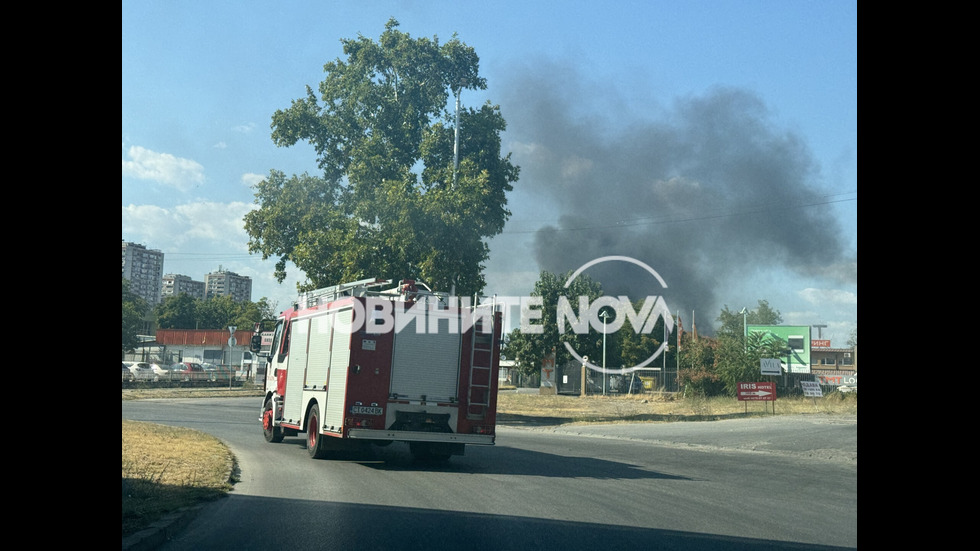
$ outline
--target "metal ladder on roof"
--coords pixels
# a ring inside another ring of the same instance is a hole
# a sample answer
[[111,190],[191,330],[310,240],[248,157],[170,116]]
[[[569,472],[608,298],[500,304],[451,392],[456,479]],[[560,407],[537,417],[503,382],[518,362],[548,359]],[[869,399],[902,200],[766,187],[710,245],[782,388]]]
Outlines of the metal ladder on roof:
[[[492,379],[495,329],[494,324],[496,307],[492,304],[489,316],[481,316],[474,322],[470,350],[469,387],[468,391],[467,414],[467,419],[484,419],[490,404],[492,385]],[[484,327],[484,319],[489,319],[489,327]]]
[[307,308],[335,300],[345,296],[360,296],[368,289],[392,283],[391,279],[370,278],[341,284],[306,292],[300,295],[298,302],[302,307]]

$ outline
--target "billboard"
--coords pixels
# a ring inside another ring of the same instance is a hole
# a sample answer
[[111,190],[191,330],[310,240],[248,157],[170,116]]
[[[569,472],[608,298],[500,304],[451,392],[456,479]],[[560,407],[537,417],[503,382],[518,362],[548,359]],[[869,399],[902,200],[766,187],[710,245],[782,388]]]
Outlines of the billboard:
[[798,373],[807,374],[811,373],[810,366],[810,357],[811,343],[810,326],[764,325],[747,325],[746,330],[747,334],[756,333],[762,333],[765,340],[773,340],[780,344],[782,352],[779,359],[782,365],[784,373]]

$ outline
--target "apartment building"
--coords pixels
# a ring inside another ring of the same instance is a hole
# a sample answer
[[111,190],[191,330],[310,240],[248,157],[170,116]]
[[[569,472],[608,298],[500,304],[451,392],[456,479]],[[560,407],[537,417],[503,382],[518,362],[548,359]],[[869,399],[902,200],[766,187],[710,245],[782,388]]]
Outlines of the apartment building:
[[147,249],[144,245],[130,242],[122,241],[122,277],[129,281],[131,292],[142,298],[152,307],[158,305],[161,301],[164,254],[161,250]]
[[177,295],[183,293],[195,299],[203,300],[205,297],[205,282],[201,281],[195,281],[191,277],[180,274],[167,274],[163,276],[162,285],[162,297],[164,298]]
[[251,301],[252,282],[251,278],[245,276],[241,276],[233,272],[222,270],[219,265],[219,270],[205,275],[205,297],[210,298],[220,296],[230,296],[237,302]]

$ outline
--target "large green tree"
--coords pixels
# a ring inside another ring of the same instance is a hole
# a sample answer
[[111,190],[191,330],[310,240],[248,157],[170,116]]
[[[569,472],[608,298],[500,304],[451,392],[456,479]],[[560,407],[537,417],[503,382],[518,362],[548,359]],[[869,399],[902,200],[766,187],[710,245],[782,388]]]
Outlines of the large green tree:
[[265,297],[256,302],[247,301],[241,302],[234,301],[230,296],[215,297],[208,299],[196,299],[184,293],[166,297],[155,309],[158,327],[162,329],[225,329],[229,326],[235,326],[243,330],[251,330],[255,323],[274,319],[274,313]]
[[342,40],[346,61],[339,58],[324,65],[325,76],[316,93],[307,85],[306,94],[272,116],[272,140],[284,148],[305,140],[313,146],[322,175],[287,175],[274,169],[256,188],[255,201],[260,207],[244,216],[250,251],[276,259],[275,275],[281,282],[286,276],[287,261],[296,265],[308,278],[301,291],[369,277],[418,278],[438,289],[468,296],[481,292],[486,284],[482,271],[489,252],[485,239],[500,233],[509,215],[506,196],[520,172],[501,151],[500,135],[506,127],[498,107],[487,103],[478,109],[466,108],[459,113],[459,149],[456,155],[456,113],[449,103],[464,90],[485,90],[487,81],[479,75],[479,59],[474,50],[455,37],[443,45],[437,38],[415,38],[398,30],[398,21],[390,19],[378,42],[362,37]]
[[137,295],[131,292],[128,279],[122,278],[122,351],[123,353],[136,347],[139,342],[138,335],[144,316],[149,308],[147,302]]

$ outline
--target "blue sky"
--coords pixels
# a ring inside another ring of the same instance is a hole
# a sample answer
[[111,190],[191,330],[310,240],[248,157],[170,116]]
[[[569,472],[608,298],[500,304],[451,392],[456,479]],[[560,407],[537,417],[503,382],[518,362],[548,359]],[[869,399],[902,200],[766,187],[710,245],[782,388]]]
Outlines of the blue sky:
[[[285,308],[303,275],[294,269],[281,285],[272,277],[274,263],[249,254],[241,217],[254,206],[251,186],[274,169],[293,174],[317,172],[314,154],[307,144],[278,149],[270,139],[271,115],[323,80],[322,65],[342,56],[340,40],[360,35],[377,40],[390,16],[399,20],[402,33],[448,41],[454,34],[477,51],[488,90],[462,92],[463,105],[498,104],[508,124],[502,147],[523,170],[508,201],[512,214],[504,233],[491,241],[486,294],[528,295],[541,270],[568,271],[602,255],[625,255],[643,261],[663,275],[669,288],[659,291],[687,325],[693,311],[700,331],[709,331],[722,306],[737,311],[766,299],[791,325],[827,325],[820,334],[842,348],[857,320],[857,1],[757,1],[749,0],[606,2],[287,1],[283,2],[148,0],[122,4],[122,238],[165,252],[164,271],[198,278],[221,268],[253,278],[253,300],[265,296]],[[612,289],[619,272],[594,275]]]

